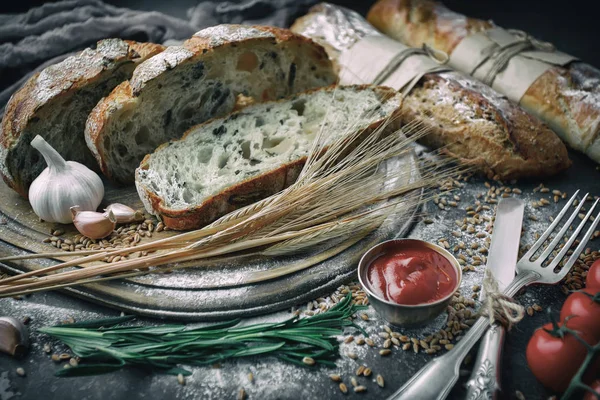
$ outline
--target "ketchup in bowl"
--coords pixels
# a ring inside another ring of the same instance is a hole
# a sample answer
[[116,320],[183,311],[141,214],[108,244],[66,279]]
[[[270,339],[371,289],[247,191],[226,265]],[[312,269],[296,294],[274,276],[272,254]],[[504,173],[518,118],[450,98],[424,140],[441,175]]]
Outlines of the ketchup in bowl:
[[369,285],[374,294],[387,301],[405,305],[414,305],[434,302],[456,291],[458,278],[457,273],[451,262],[441,254],[428,247],[414,244],[408,246],[404,246],[400,249],[390,249],[373,260],[367,268],[366,278]]

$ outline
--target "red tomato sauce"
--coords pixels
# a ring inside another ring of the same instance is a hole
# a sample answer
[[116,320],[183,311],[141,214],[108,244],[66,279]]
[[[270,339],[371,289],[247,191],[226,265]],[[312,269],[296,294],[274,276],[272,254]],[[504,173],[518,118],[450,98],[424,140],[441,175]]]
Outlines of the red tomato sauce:
[[434,250],[424,246],[415,245],[398,250],[389,251],[379,256],[371,262],[367,270],[367,280],[373,292],[379,297],[398,304],[413,305],[433,302],[445,297],[457,289],[457,272],[450,262],[445,257]]

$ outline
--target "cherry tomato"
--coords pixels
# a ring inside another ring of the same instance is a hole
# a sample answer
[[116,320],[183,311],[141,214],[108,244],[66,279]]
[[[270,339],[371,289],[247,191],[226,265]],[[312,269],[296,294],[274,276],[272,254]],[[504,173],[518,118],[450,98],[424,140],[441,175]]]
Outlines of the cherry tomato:
[[[550,389],[557,392],[561,392],[565,391],[573,377],[582,364],[587,354],[587,350],[583,344],[576,339],[573,335],[566,333],[563,338],[555,337],[545,330],[552,331],[552,324],[548,323],[534,332],[528,344],[526,351],[526,358],[530,369],[538,380],[545,386]],[[593,345],[597,342],[597,338],[593,335],[587,332],[579,332],[579,337],[588,343]],[[567,322],[567,326],[571,328],[570,322]],[[559,327],[563,324],[559,322]]]
[[[589,385],[595,391],[600,394],[600,379],[597,379]],[[586,393],[583,400],[596,400],[600,399],[600,398],[590,392],[586,392]]]
[[594,262],[590,268],[587,275],[586,280],[586,288],[596,292],[600,291],[600,259]]
[[569,295],[562,307],[560,315],[560,320],[565,321],[567,317],[571,317],[568,323],[568,327],[579,331],[588,332],[597,337],[600,337],[600,303],[594,301],[586,294],[592,295],[596,294],[589,289],[578,292],[575,292]]

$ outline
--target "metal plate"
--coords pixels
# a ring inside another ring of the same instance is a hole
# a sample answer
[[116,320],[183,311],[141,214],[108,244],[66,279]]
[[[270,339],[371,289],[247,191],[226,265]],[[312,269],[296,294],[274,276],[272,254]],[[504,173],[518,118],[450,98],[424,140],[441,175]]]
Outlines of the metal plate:
[[[360,256],[370,247],[378,242],[405,235],[409,230],[421,193],[415,193],[406,197],[403,204],[397,206],[396,212],[377,229],[364,237],[348,238],[336,243],[327,243],[309,253],[283,257],[257,257],[217,262],[209,267],[193,267],[176,270],[169,274],[152,274],[135,278],[105,282],[66,289],[67,293],[128,312],[156,317],[192,320],[216,320],[261,314],[287,308],[330,292],[353,275]],[[48,252],[56,249],[41,242],[51,229],[51,224],[40,222],[27,203],[2,183],[0,189],[0,211],[8,223],[0,226],[0,239],[8,245],[1,246],[0,255],[23,254],[30,252]],[[401,159],[390,160],[380,169],[394,186],[400,186],[419,176],[416,157],[412,154]],[[106,183],[105,203],[119,202],[137,207],[141,205],[134,188],[116,188]],[[12,273],[33,270],[57,262],[49,260],[25,260],[0,266]],[[284,267],[298,271],[279,278],[256,281],[256,278],[274,269]],[[410,176],[400,182],[400,171],[412,171]],[[163,233],[153,236],[154,241],[174,233]],[[63,256],[55,260],[66,260]]]

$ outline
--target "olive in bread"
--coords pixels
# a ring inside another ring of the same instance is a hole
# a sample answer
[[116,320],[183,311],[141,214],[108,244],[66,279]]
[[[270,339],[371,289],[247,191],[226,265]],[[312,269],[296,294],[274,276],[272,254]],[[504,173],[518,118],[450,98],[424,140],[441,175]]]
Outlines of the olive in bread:
[[125,183],[133,182],[135,169],[146,154],[152,152],[158,145],[181,136],[188,128],[211,118],[224,115],[234,110],[240,97],[254,101],[273,100],[308,89],[330,85],[337,79],[325,51],[311,40],[292,33],[288,30],[261,26],[220,25],[198,32],[181,46],[175,46],[139,65],[129,82],[124,82],[94,108],[87,122],[86,137],[88,145],[96,157],[104,174],[114,181]]
[[[252,105],[227,117],[215,119],[189,129],[181,140],[172,141],[161,146],[153,153],[146,156],[136,172],[136,188],[148,212],[157,216],[170,228],[181,230],[201,227],[234,210],[279,192],[297,179],[314,140],[323,125],[329,140],[350,131],[369,133],[385,121],[394,117],[400,105],[400,95],[390,88],[367,86],[343,86],[319,89],[296,95],[288,99]],[[391,132],[394,128],[394,123],[384,125]]]
[[0,173],[7,184],[21,195],[27,198],[29,185],[44,169],[46,165],[39,152],[30,146],[31,140],[39,134],[66,159],[82,163],[91,168],[98,170],[97,164],[85,141],[84,130],[88,114],[101,98],[109,94],[118,84],[130,78],[135,66],[140,62],[162,51],[165,47],[150,43],[140,43],[118,39],[107,39],[98,42],[95,49],[89,48],[54,65],[48,67],[31,77],[20,90],[13,95],[7,104],[0,131]]

